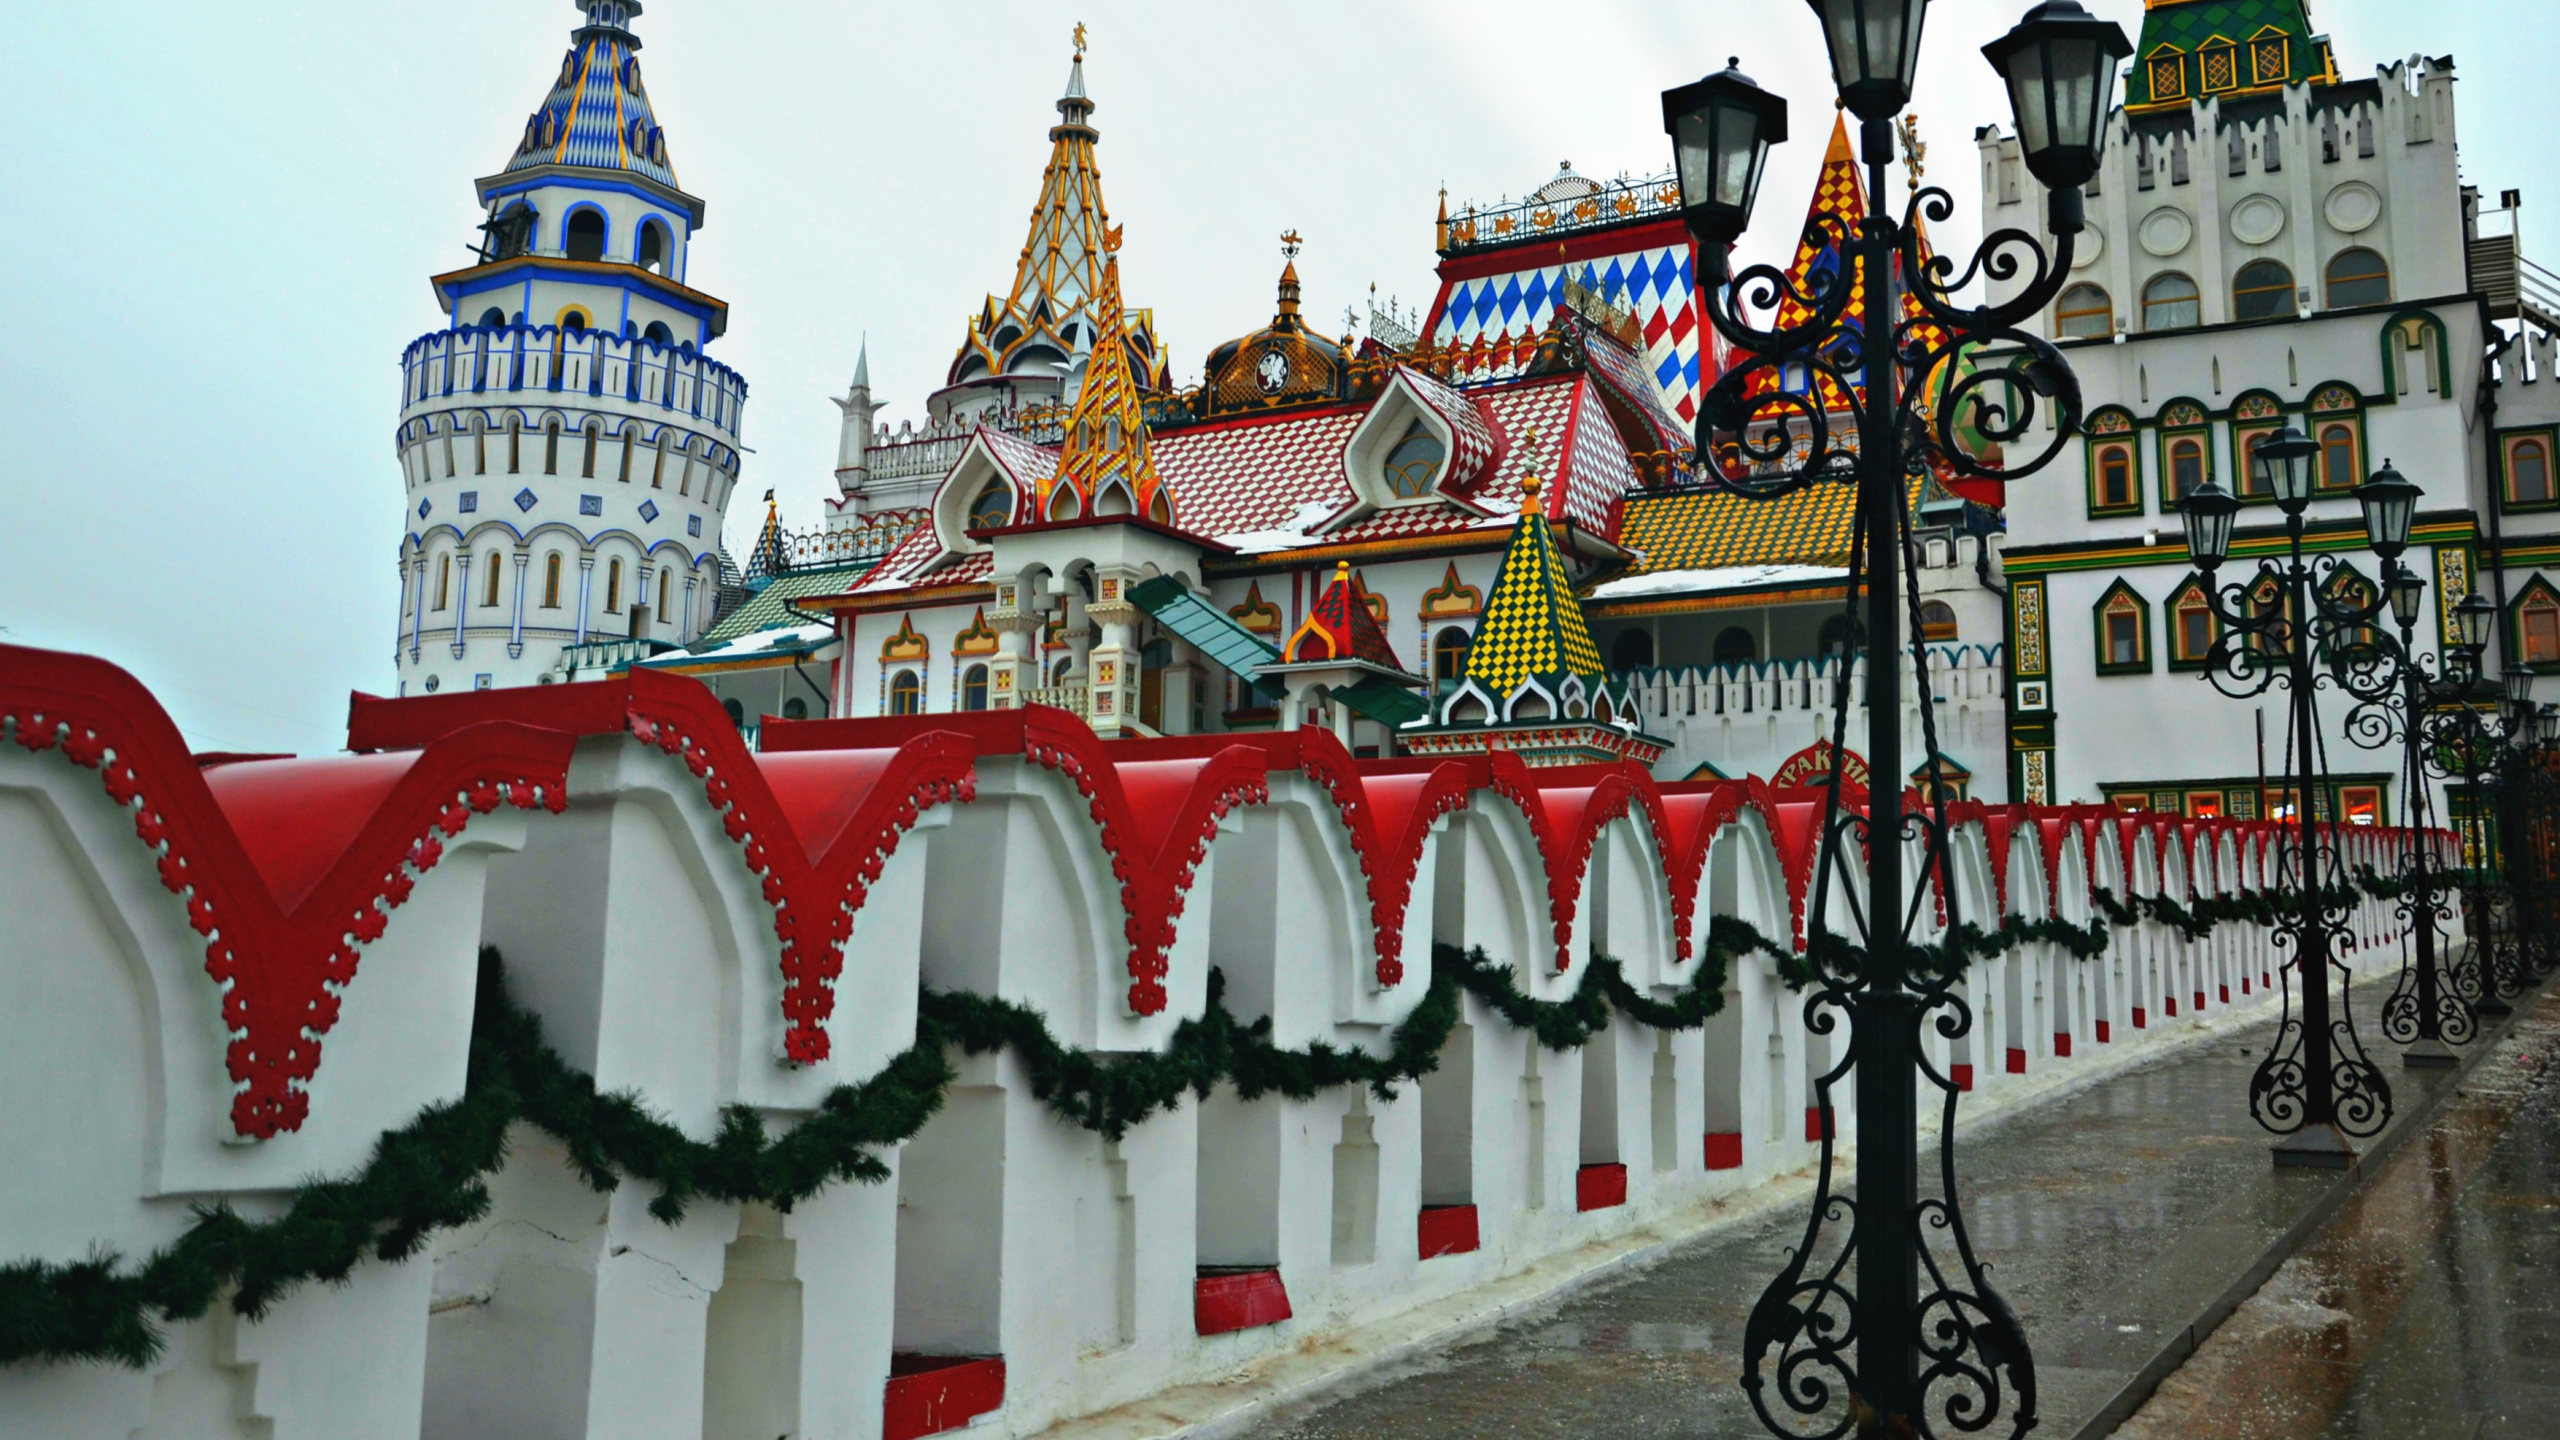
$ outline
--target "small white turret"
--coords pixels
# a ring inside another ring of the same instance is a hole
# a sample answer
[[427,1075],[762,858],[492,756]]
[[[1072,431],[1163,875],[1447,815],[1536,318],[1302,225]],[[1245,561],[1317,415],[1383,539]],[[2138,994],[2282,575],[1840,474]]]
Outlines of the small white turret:
[[868,373],[867,336],[859,354],[855,373],[846,396],[833,401],[842,414],[842,421],[836,477],[840,492],[849,499],[857,497],[868,477],[867,454],[873,432],[874,418],[882,406],[873,400]]

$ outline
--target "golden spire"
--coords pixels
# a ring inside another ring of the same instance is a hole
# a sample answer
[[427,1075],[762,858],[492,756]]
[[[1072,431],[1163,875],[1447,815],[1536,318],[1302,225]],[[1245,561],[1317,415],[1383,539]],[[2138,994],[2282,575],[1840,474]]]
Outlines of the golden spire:
[[1049,520],[1091,514],[1132,513],[1163,524],[1173,524],[1172,495],[1157,474],[1137,375],[1133,371],[1117,263],[1122,231],[1111,226],[1102,232],[1103,265],[1094,310],[1097,332],[1079,391],[1068,418],[1057,472],[1039,490],[1041,514]]

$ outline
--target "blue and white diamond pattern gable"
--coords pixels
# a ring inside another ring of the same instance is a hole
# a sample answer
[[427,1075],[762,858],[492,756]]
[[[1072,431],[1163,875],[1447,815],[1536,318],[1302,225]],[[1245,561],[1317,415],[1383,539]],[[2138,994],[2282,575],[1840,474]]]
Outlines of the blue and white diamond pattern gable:
[[1435,347],[1459,349],[1534,339],[1564,302],[1567,277],[1609,306],[1630,309],[1643,341],[1646,363],[1668,409],[1685,421],[1694,419],[1701,380],[1699,313],[1690,248],[1684,243],[1445,282],[1439,313],[1428,335]]
[[577,30],[551,90],[526,122],[518,149],[504,169],[511,172],[548,164],[630,171],[674,189],[679,184],[670,163],[664,131],[656,122],[635,55],[640,43],[626,27],[642,8],[636,0],[579,0],[589,24]]

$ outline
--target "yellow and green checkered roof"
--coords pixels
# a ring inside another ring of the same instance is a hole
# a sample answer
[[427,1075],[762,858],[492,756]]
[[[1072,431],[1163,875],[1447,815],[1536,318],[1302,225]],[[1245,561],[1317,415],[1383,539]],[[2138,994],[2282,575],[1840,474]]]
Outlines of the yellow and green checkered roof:
[[[1632,494],[1625,503],[1619,543],[1642,557],[1629,574],[1773,564],[1847,565],[1854,533],[1854,487],[1823,483],[1772,501],[1718,493],[1649,497]],[[1928,482],[1914,481],[1908,503],[1917,507]]]
[[1604,677],[1605,669],[1544,517],[1534,506],[1525,508],[1513,530],[1468,659],[1467,675],[1495,696],[1506,695],[1528,676],[1556,677],[1566,673],[1588,677]]

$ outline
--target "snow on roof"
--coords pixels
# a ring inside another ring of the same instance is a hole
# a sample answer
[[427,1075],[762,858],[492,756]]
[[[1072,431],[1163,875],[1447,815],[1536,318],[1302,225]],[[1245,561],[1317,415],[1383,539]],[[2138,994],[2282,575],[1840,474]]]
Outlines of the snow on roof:
[[1589,597],[1594,602],[1652,596],[1764,588],[1774,586],[1845,581],[1848,571],[1843,567],[1797,564],[1765,564],[1704,569],[1668,570],[1628,576],[1595,586]]

